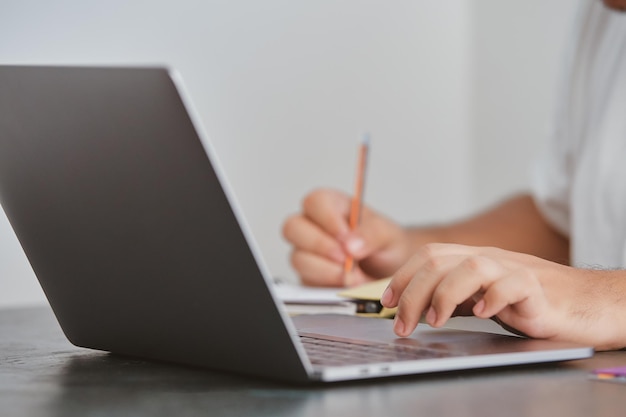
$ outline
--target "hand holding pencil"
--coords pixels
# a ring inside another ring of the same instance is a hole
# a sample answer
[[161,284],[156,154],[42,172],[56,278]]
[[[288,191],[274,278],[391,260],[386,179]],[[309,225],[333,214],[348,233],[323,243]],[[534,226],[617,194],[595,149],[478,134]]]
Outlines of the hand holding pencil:
[[365,135],[359,147],[354,191],[352,196],[329,188],[313,190],[304,197],[302,204],[302,211],[287,218],[283,225],[283,236],[292,246],[291,263],[303,284],[313,286],[327,286],[342,287],[358,285],[392,275],[413,254],[407,230],[391,220],[363,204],[366,168],[370,144],[369,137]]

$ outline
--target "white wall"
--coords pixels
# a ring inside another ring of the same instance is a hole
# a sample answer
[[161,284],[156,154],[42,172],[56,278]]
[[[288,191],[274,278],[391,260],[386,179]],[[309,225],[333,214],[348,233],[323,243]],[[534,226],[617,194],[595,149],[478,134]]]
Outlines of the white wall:
[[[520,38],[527,59],[541,62],[558,51],[564,19],[558,6],[567,7],[566,0],[553,0],[548,7],[540,0],[522,2],[509,0],[400,1],[320,0],[307,2],[279,1],[166,1],[112,0],[107,2],[64,0],[53,2],[4,0],[0,8],[0,63],[54,63],[107,64],[166,63],[180,70],[273,274],[284,277],[294,277],[288,265],[288,248],[279,235],[282,220],[297,208],[305,191],[317,186],[335,186],[348,191],[352,188],[358,136],[365,130],[371,132],[373,142],[365,200],[403,222],[433,222],[457,217],[493,197],[487,190],[499,193],[519,184],[529,147],[519,154],[505,153],[503,165],[515,167],[490,176],[485,165],[495,158],[482,152],[501,139],[500,131],[487,129],[485,113],[479,113],[499,87],[484,81],[496,77],[511,56],[499,37]],[[0,305],[43,303],[42,293],[3,215],[0,219]],[[552,82],[552,73],[544,74],[538,68],[525,85],[512,85],[500,104],[490,109],[496,117],[506,117],[511,100],[521,89],[538,92]],[[545,14],[538,29],[529,30],[535,16]],[[533,107],[533,102],[515,103],[520,112]],[[504,36],[499,20],[511,21]],[[524,68],[513,68],[510,72],[528,76]],[[563,19],[555,26],[547,24],[553,19]],[[492,35],[491,43],[476,42]],[[494,47],[504,58],[490,52]]]

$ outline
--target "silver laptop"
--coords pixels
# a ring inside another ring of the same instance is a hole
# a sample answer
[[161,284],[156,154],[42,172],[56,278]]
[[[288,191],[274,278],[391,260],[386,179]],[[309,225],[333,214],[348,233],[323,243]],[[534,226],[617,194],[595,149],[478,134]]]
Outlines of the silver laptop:
[[477,332],[432,328],[422,324],[410,338],[396,338],[390,320],[337,315],[308,315],[291,318],[283,311],[271,285],[272,281],[217,160],[176,74],[164,68],[0,66],[0,201],[67,338],[75,345],[126,355],[290,381],[335,381],[587,358],[594,353],[590,347]]

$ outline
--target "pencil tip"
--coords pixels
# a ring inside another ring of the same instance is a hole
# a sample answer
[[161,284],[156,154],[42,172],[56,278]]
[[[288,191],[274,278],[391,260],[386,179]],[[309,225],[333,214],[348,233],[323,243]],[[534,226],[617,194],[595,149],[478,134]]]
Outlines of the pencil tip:
[[370,134],[371,133],[367,132],[362,135],[362,143],[365,145],[369,146],[370,142]]

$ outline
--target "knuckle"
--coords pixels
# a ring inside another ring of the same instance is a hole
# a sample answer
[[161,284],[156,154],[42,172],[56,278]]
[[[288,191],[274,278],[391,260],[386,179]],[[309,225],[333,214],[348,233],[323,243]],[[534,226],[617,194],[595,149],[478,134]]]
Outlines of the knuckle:
[[301,272],[303,268],[304,258],[301,251],[292,251],[290,255],[290,262],[292,266],[296,271]]
[[418,250],[418,254],[424,258],[429,259],[435,256],[435,255],[437,244],[433,243],[429,243],[424,245]]
[[474,272],[479,272],[487,269],[487,265],[488,263],[487,259],[481,256],[470,256],[463,261],[463,266],[468,270]]
[[318,206],[320,201],[325,197],[326,191],[323,189],[315,189],[308,194],[304,197],[302,202],[302,206],[305,212],[313,210]]
[[525,288],[530,288],[536,286],[540,286],[539,280],[535,273],[529,268],[519,268],[515,273],[519,280],[523,282]]
[[441,247],[441,244],[435,243],[429,243],[422,246],[418,251],[415,256],[418,259],[422,260],[424,267],[430,270],[434,270],[438,269],[441,265],[440,254],[439,248]]
[[302,207],[304,212],[307,212],[311,211],[316,204],[316,192],[313,192],[304,197],[304,198],[302,202]]
[[294,230],[297,226],[299,216],[295,215],[291,215],[293,216],[288,217],[283,224],[282,231],[282,236],[290,242],[293,235]]
[[435,273],[440,269],[442,262],[441,260],[435,257],[431,257],[426,259],[423,265],[423,268],[426,272],[431,273]]

